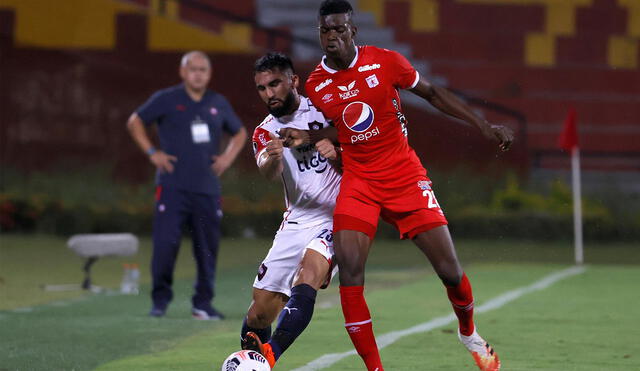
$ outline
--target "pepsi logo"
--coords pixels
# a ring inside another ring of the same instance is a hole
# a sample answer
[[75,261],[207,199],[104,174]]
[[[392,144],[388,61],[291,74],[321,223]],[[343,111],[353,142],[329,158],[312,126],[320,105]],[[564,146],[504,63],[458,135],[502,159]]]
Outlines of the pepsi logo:
[[344,122],[349,129],[355,132],[363,132],[369,129],[372,125],[374,121],[374,113],[371,107],[367,104],[363,102],[353,102],[347,105],[343,111],[342,117]]

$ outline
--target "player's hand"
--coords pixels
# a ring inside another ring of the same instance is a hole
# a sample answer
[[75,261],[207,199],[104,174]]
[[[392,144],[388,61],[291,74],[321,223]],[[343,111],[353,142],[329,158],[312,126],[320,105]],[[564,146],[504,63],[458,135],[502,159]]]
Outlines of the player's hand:
[[284,140],[279,138],[275,133],[269,132],[269,135],[271,139],[266,146],[266,151],[267,157],[271,159],[278,160],[282,159],[284,147]]
[[219,156],[215,155],[211,157],[213,162],[211,168],[214,174],[219,177],[231,166],[232,162],[233,161],[227,157],[229,156],[221,155]]
[[171,173],[174,171],[174,167],[173,163],[178,161],[177,157],[168,154],[160,150],[156,150],[149,158],[152,163],[162,173]]
[[278,131],[278,133],[283,141],[283,145],[286,147],[297,147],[306,144],[310,144],[310,137],[308,131],[304,130],[297,129],[291,128],[283,128]]
[[322,139],[315,144],[315,146],[320,155],[326,159],[333,160],[337,160],[339,155],[338,149],[334,145],[330,140],[325,138],[326,139]]
[[506,126],[489,124],[483,132],[483,133],[488,139],[495,140],[499,141],[499,148],[503,151],[507,151],[510,147],[514,139],[514,133],[512,129]]

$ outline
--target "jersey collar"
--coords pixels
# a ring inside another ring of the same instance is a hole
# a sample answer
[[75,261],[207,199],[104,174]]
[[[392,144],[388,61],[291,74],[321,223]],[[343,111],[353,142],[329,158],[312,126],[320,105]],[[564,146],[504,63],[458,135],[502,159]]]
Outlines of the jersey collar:
[[297,111],[301,112],[305,112],[310,110],[308,100],[307,102],[307,98],[301,95],[299,95],[300,100],[300,104],[297,110]]
[[[323,55],[321,62],[321,65],[323,69],[329,73],[333,74],[338,72],[338,70],[333,69],[328,66],[325,61],[326,59],[326,55]],[[359,55],[359,47],[355,45],[354,45],[356,53],[353,59],[348,68],[352,68],[357,63]]]
[[277,118],[274,116],[275,119],[282,123],[288,123],[295,120],[298,116],[305,112],[309,111],[310,109],[309,103],[306,97],[299,95],[300,101],[300,103],[297,109],[292,113],[288,115],[280,116],[282,117]]

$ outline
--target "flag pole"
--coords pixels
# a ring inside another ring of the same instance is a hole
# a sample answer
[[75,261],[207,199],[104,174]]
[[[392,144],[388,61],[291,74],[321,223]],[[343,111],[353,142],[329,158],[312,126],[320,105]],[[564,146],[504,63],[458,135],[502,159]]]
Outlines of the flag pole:
[[572,182],[574,225],[574,239],[575,261],[577,265],[582,265],[584,261],[583,246],[582,217],[581,188],[580,159],[580,152],[578,146],[574,146],[571,152]]
[[578,142],[577,119],[577,114],[575,108],[571,107],[565,120],[563,130],[560,135],[558,143],[561,148],[571,154],[572,185],[573,205],[574,239],[574,247],[575,263],[580,266],[584,261],[583,250],[582,211],[581,194],[580,159],[580,154]]

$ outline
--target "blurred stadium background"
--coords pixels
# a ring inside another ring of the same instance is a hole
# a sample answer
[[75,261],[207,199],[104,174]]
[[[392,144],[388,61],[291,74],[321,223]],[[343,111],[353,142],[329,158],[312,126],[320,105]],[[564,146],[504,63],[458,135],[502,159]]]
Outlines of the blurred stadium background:
[[[496,157],[495,149],[471,128],[434,113],[427,105],[407,97],[405,102],[412,143],[430,171],[453,227],[468,236],[506,236],[570,240],[570,218],[569,157],[556,146],[567,110],[577,108],[585,194],[586,239],[637,238],[639,233],[640,155],[640,4],[632,0],[354,0],[360,42],[396,49],[408,57],[421,73],[459,93],[488,119],[510,124],[519,135],[512,152]],[[149,231],[152,167],[132,143],[124,127],[128,115],[155,90],[178,82],[177,62],[184,51],[201,48],[212,57],[214,72],[212,87],[229,98],[250,132],[266,113],[253,88],[251,65],[258,55],[273,48],[293,55],[300,77],[305,78],[321,57],[314,26],[318,0],[246,0],[229,2],[214,0],[0,0],[0,56],[1,153],[0,224],[3,232],[40,232],[62,234],[124,230],[143,234]],[[234,169],[225,178],[225,234],[269,235],[283,208],[279,185],[268,185],[256,175],[249,145]],[[255,222],[266,218],[274,222],[263,228]]]
[[[640,3],[631,0],[355,0],[360,43],[393,48],[407,56],[421,73],[459,93],[488,119],[510,124],[519,135],[512,151],[496,157],[496,150],[471,128],[437,114],[426,105],[409,97],[405,101],[412,143],[430,172],[453,227],[468,236],[508,236],[556,239],[571,238],[570,229],[552,227],[570,222],[569,156],[558,149],[557,139],[569,108],[577,108],[585,194],[585,238],[637,238],[640,230],[640,72]],[[291,54],[303,79],[320,59],[315,23],[318,0],[246,0],[229,2],[213,0],[0,0],[1,153],[0,224],[3,232],[41,232],[63,234],[120,230],[149,233],[152,167],[132,143],[124,127],[128,115],[155,90],[178,82],[177,62],[184,51],[201,48],[212,57],[214,72],[212,87],[229,98],[250,132],[266,113],[253,88],[251,65],[258,55],[273,48]],[[276,224],[283,206],[279,185],[268,185],[256,175],[249,145],[234,169],[225,178],[226,235],[270,235],[273,223],[262,229],[255,221],[269,219]]]
[[[435,113],[429,106],[408,96],[404,102],[411,142],[434,180],[436,193],[450,221],[454,238],[531,240],[570,248],[573,237],[569,155],[558,148],[558,138],[569,108],[576,108],[582,161],[585,245],[602,250],[621,242],[637,251],[640,247],[640,0],[354,0],[359,43],[392,48],[406,55],[423,75],[459,94],[489,120],[506,123],[515,129],[518,138],[510,152],[501,155],[472,128]],[[213,60],[212,88],[228,97],[250,133],[266,114],[252,81],[252,64],[265,51],[276,49],[290,54],[303,81],[320,59],[316,25],[317,0],[0,0],[0,246],[0,289],[8,282],[12,255],[5,252],[8,245],[45,246],[76,233],[131,232],[143,237],[150,234],[153,193],[153,167],[129,138],[125,125],[128,115],[154,91],[178,82],[178,60],[185,51],[203,49]],[[229,238],[271,237],[284,209],[280,184],[270,183],[258,176],[249,144],[234,167],[223,177],[224,237]],[[390,228],[382,228],[381,237],[396,238]],[[586,255],[587,262],[607,254]]]

